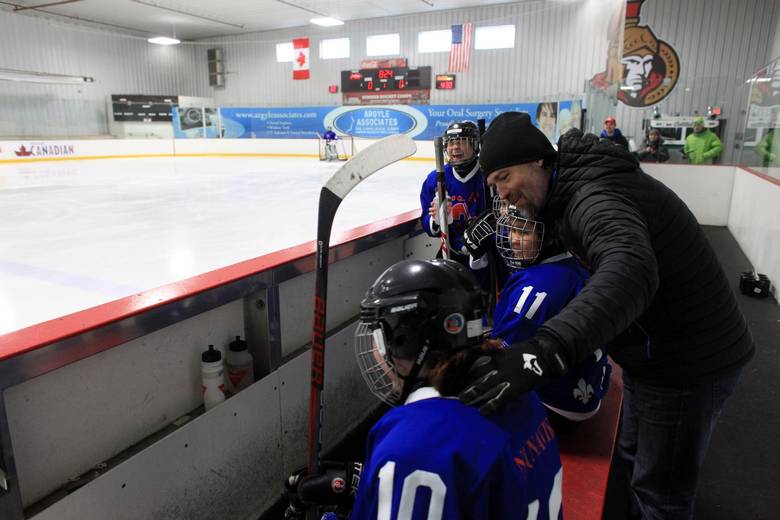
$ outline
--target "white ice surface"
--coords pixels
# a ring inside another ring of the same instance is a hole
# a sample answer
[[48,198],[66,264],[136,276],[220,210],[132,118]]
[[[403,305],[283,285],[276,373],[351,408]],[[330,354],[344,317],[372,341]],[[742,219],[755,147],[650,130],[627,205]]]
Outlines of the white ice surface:
[[[0,335],[4,333],[305,242],[315,238],[318,194],[324,180],[343,163],[324,163],[314,159],[174,158],[166,159],[119,159],[0,165]],[[432,164],[407,160],[390,166],[363,182],[348,195],[337,212],[333,233],[419,208],[419,189]]]

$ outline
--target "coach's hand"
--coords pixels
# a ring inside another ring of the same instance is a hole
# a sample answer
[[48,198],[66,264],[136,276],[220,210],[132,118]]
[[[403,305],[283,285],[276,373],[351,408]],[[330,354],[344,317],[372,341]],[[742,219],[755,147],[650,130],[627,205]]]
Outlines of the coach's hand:
[[460,400],[469,406],[478,406],[482,415],[489,415],[521,395],[539,386],[553,375],[551,369],[541,356],[539,347],[531,342],[523,342],[509,346],[493,358],[481,357],[475,362],[467,375],[468,385],[459,395]]
[[480,259],[488,250],[491,243],[495,241],[496,222],[496,218],[492,209],[488,209],[470,222],[468,227],[463,234],[463,241],[466,248],[473,259]]

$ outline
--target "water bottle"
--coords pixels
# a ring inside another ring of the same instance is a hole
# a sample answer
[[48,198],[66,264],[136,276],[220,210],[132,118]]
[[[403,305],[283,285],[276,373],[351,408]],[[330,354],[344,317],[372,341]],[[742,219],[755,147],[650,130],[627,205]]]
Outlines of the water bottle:
[[202,361],[201,365],[203,386],[203,394],[204,406],[206,411],[225,400],[224,370],[222,356],[220,351],[215,349],[213,345],[209,345],[208,350],[202,353]]
[[228,388],[230,392],[234,394],[247,387],[254,382],[253,359],[247,348],[247,342],[236,336],[236,340],[230,343],[226,356],[226,361],[228,380]]

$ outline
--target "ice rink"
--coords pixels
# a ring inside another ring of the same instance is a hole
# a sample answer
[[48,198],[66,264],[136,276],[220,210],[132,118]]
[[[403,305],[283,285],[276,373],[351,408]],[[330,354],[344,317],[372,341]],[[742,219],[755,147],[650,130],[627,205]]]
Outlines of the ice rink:
[[[318,196],[323,181],[343,163],[291,158],[137,158],[0,165],[0,205],[4,217],[0,223],[0,335],[18,329],[314,239]],[[350,193],[336,214],[334,233],[418,208],[420,186],[434,163],[404,160],[378,172]]]

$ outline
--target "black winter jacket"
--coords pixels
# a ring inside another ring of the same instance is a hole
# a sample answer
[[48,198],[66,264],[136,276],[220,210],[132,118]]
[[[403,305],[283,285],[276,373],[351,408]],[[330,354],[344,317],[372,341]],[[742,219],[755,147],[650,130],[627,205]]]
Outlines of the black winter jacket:
[[551,365],[556,353],[570,366],[582,360],[601,345],[608,344],[612,357],[634,378],[664,384],[677,385],[706,380],[747,363],[754,353],[753,340],[722,268],[693,214],[672,190],[640,170],[635,158],[620,147],[573,129],[560,139],[557,172],[541,216],[552,225],[564,245],[590,269],[592,276],[587,286],[557,315],[540,328],[535,338]]

